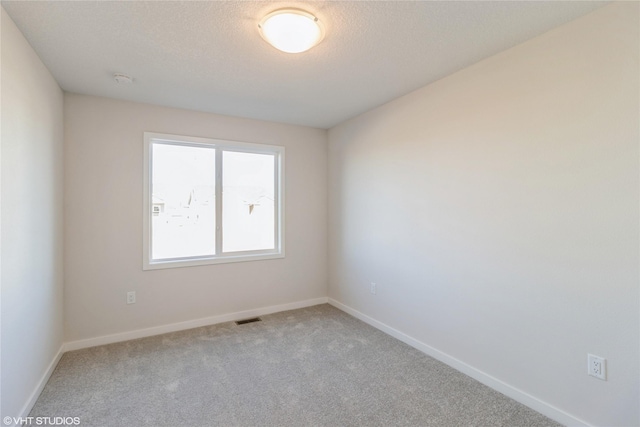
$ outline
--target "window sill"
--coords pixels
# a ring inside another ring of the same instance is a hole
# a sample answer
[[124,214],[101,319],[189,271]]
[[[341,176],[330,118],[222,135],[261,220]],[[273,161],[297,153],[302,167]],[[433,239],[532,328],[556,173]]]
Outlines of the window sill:
[[151,270],[177,268],[198,266],[218,264],[255,261],[284,258],[285,257],[284,253],[269,253],[271,254],[233,255],[208,258],[186,259],[177,260],[157,261],[150,262],[146,260],[143,264],[143,270]]

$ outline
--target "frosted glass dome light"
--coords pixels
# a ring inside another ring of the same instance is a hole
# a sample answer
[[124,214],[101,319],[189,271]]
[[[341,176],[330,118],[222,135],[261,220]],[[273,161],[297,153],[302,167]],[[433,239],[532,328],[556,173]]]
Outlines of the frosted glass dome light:
[[287,53],[300,53],[310,49],[322,41],[324,37],[324,29],[318,18],[311,14],[302,10],[296,9],[279,9],[265,16],[259,24],[260,34],[266,41],[276,48]]

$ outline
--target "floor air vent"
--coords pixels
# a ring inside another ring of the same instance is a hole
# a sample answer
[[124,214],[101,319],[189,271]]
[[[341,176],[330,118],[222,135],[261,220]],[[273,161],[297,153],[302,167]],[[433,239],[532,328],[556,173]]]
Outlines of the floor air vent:
[[261,320],[259,317],[254,317],[256,318],[251,318],[237,321],[235,322],[237,325],[241,325],[249,323],[258,322],[262,321]]

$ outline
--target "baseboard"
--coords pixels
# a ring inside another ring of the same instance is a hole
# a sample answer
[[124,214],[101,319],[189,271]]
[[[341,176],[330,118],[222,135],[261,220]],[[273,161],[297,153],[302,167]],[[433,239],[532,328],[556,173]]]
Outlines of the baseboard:
[[283,311],[292,310],[327,303],[328,297],[317,298],[285,304],[254,309],[187,321],[125,332],[86,339],[68,342],[64,344],[64,351],[70,351],[146,337],[211,325],[265,315]]
[[566,426],[591,426],[590,424],[535,397],[504,382],[447,354],[397,330],[329,297],[328,302],[333,306],[407,344],[467,375],[495,390]]
[[[23,419],[28,416],[49,379],[65,351],[64,348],[64,344],[62,344],[58,351],[48,366],[46,370],[43,374],[40,380],[31,394],[29,398],[21,410],[17,418],[21,418]],[[12,426],[17,426],[18,424],[13,423]]]

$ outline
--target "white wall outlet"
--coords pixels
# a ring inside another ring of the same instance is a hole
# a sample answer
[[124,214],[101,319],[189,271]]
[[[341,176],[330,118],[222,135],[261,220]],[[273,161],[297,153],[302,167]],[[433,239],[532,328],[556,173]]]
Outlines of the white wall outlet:
[[127,304],[132,304],[136,303],[136,292],[134,291],[129,291],[131,292],[127,292]]
[[595,377],[602,380],[606,380],[606,359],[588,353],[588,375]]
[[374,295],[377,293],[377,287],[376,283],[371,282],[370,287],[370,293]]

